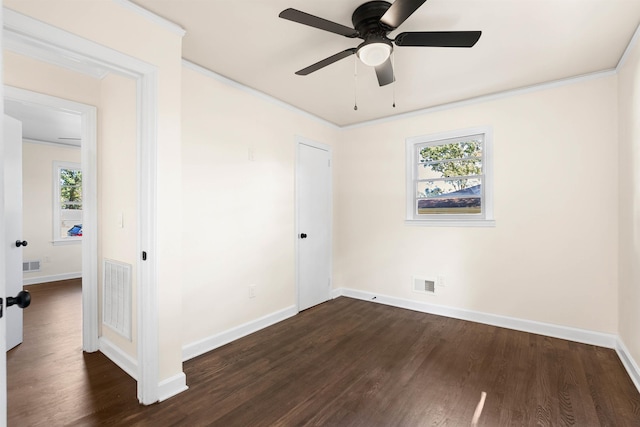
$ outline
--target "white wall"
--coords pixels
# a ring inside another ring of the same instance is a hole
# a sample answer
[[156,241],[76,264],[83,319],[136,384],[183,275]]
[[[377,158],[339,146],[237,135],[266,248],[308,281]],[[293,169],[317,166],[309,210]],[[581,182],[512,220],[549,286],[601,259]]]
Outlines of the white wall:
[[[183,179],[182,198],[175,201],[184,205],[184,223],[174,225],[183,233],[184,282],[183,303],[183,343],[187,345],[272,313],[295,305],[294,194],[295,135],[299,135],[322,143],[333,144],[338,136],[338,129],[308,118],[220,82],[194,70],[185,67],[182,82],[182,160]],[[249,299],[248,284],[257,284],[257,298]],[[253,161],[248,158],[250,149],[253,153]]]
[[[384,123],[346,130],[335,150],[335,221],[334,286],[471,310],[609,333],[617,334],[618,180],[616,76],[597,79]],[[493,126],[496,228],[422,227],[405,225],[405,138],[484,125]],[[447,285],[434,296],[425,296],[412,292],[412,275],[428,277],[444,274]]]
[[620,191],[619,203],[620,277],[619,310],[620,310],[619,325],[620,337],[637,363],[640,363],[640,201],[640,43],[635,42],[619,74],[618,93],[619,99],[620,145],[619,161],[620,167],[619,177]]
[[23,141],[23,239],[28,241],[28,246],[23,248],[23,261],[30,261],[41,260],[40,271],[23,273],[26,283],[41,283],[73,276],[81,278],[82,268],[82,247],[80,242],[66,245],[53,246],[53,161],[62,161],[80,163],[80,149],[62,145],[47,145]]

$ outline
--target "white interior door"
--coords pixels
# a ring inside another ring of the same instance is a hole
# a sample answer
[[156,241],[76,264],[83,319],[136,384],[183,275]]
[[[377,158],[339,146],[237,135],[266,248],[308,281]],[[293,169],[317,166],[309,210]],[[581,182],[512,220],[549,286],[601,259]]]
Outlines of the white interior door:
[[298,293],[298,309],[303,310],[329,300],[330,296],[331,258],[331,204],[332,196],[331,173],[331,154],[329,148],[315,143],[299,141],[297,145],[296,186],[297,226],[297,271]]
[[[2,312],[0,316],[0,425],[6,425],[7,419],[7,403],[6,364],[6,318],[4,314],[5,309],[4,304],[7,295],[6,290],[6,276],[0,273],[0,297],[1,301],[0,308]],[[6,240],[5,236],[4,221],[4,162],[0,160],[0,243],[0,272],[5,270],[6,265],[5,257],[6,249],[4,243]],[[4,134],[0,140],[0,158],[4,158],[4,149],[5,141]],[[3,121],[3,129],[6,129],[6,123]]]
[[[5,262],[6,296],[16,297],[23,287],[22,268],[22,245],[18,246],[17,242],[23,242],[22,233],[22,125],[20,121],[5,115],[3,131],[4,151],[3,155],[4,167],[4,182],[5,246]],[[6,321],[6,350],[9,350],[22,342],[23,336],[23,311],[16,306],[7,309],[5,300],[4,308]]]

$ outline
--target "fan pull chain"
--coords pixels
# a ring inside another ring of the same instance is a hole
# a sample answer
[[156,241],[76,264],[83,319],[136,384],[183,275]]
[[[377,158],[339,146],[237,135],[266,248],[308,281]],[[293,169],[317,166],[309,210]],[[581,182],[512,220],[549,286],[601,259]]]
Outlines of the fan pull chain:
[[395,103],[396,95],[396,90],[395,69],[395,55],[393,52],[391,56],[392,64],[392,85],[393,101],[393,105],[392,103],[393,108],[396,108],[396,101]]
[[357,66],[358,60],[356,55],[354,55],[354,111],[358,111],[357,102]]

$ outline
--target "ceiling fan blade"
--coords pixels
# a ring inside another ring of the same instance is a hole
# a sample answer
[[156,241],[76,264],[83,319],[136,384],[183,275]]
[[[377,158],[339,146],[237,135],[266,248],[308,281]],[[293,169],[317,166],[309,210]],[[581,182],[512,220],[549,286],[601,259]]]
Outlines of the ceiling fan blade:
[[355,48],[350,48],[322,60],[312,65],[300,70],[295,73],[297,75],[307,75],[340,60],[356,53],[357,49]]
[[398,27],[423,4],[427,1],[425,0],[395,0],[380,19],[380,22],[389,28],[394,29]]
[[411,46],[434,47],[473,47],[481,35],[481,31],[444,31],[442,32],[406,32],[397,35],[394,41],[397,46]]
[[379,84],[379,86],[384,86],[388,84],[393,83],[395,79],[394,76],[394,72],[391,60],[388,58],[384,63],[380,65],[375,67],[375,69]]
[[304,12],[291,8],[283,10],[278,17],[302,24],[351,38],[359,37],[359,33],[354,29]]

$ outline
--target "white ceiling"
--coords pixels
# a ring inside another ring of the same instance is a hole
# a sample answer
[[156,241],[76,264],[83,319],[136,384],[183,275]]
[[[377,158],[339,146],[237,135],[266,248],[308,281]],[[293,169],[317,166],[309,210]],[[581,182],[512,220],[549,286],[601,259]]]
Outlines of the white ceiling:
[[[348,38],[282,19],[277,16],[282,10],[291,7],[351,27],[351,14],[364,0],[133,0],[139,5],[181,26],[187,31],[183,44],[183,57],[214,72],[274,97],[336,124],[342,126],[477,97],[615,68],[640,22],[640,0],[429,0],[390,36],[407,31],[482,30],[482,37],[473,48],[396,47],[394,55],[396,83],[379,88],[373,69],[358,63],[357,87],[354,81],[355,56],[340,61],[307,76],[296,76],[294,72],[338,52],[357,45],[361,40]],[[358,111],[354,111],[354,92],[357,88]],[[394,90],[397,107],[392,107]]]
[[80,146],[81,128],[81,116],[78,114],[41,106],[33,105],[11,100],[5,100],[5,113],[10,116],[20,120],[22,124],[23,138],[41,142],[48,142],[69,145]]

